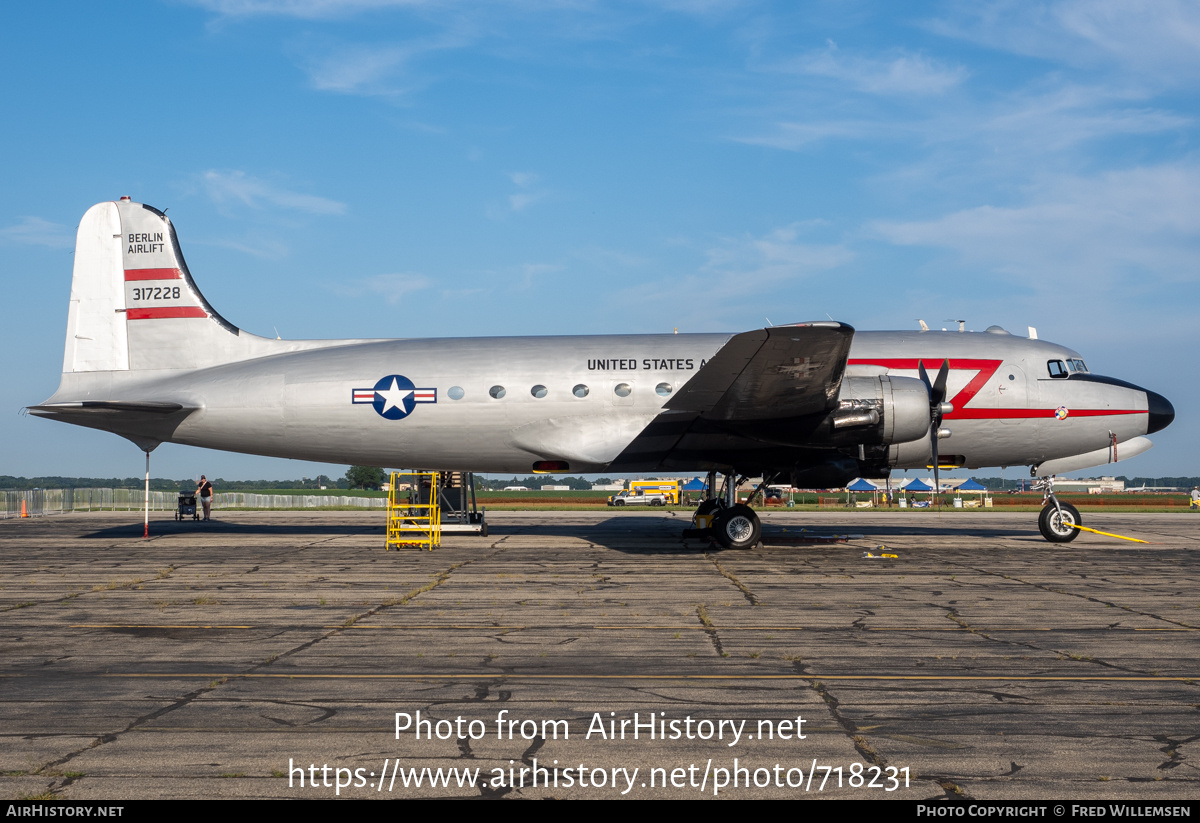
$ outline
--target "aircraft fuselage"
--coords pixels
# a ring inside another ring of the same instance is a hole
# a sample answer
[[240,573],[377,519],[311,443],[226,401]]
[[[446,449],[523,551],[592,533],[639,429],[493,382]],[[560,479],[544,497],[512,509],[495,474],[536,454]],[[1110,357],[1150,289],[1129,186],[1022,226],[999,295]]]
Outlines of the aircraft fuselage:
[[[162,439],[195,446],[316,461],[490,472],[529,472],[535,461],[561,460],[573,471],[604,471],[660,412],[665,402],[732,337],[725,334],[438,339],[326,342],[315,348],[183,372],[145,371],[120,384],[120,395],[104,392],[106,399],[152,397],[199,408]],[[1047,363],[1080,360],[1080,354],[1061,346],[1002,333],[928,332],[856,332],[850,352],[846,375],[885,374],[916,378],[921,360],[931,372],[948,359],[947,400],[955,407],[942,422],[952,433],[941,449],[965,467],[1029,465],[1107,447],[1156,430],[1150,414],[1154,395],[1136,387],[1097,381],[1087,373],[1052,379]],[[889,465],[898,468],[925,466],[929,459],[928,441],[921,439],[889,446]],[[413,391],[381,413],[390,400],[376,395],[375,386],[390,375],[408,379]],[[714,467],[710,460],[676,469],[699,472]],[[661,466],[621,464],[626,471],[652,471]]]

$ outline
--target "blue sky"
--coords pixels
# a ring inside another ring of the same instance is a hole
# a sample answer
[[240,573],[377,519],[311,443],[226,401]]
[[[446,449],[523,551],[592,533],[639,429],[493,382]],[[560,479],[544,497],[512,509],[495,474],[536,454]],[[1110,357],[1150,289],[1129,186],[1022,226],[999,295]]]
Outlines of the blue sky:
[[[124,195],[170,211],[191,270],[211,303],[232,322],[255,333],[297,338],[724,331],[831,316],[861,329],[906,328],[964,318],[973,330],[996,324],[1076,347],[1095,371],[1131,380],[1169,396],[1179,415],[1151,452],[1115,469],[1126,474],[1200,474],[1196,377],[1200,212],[1197,104],[1200,87],[1200,6],[1183,2],[948,3],[691,1],[199,0],[195,2],[20,4],[5,9],[0,52],[5,74],[0,260],[6,408],[0,475],[140,475],[143,456],[122,438],[19,415],[54,392],[61,366],[74,228],[89,205]],[[249,478],[343,473],[341,468],[167,446],[154,452],[154,475]]]

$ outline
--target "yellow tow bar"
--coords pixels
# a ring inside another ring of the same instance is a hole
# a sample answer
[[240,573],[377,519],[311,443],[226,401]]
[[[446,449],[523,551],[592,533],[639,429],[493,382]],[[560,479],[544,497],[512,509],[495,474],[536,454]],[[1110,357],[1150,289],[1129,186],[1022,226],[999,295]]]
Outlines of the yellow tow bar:
[[1120,539],[1128,540],[1133,542],[1144,543],[1148,544],[1148,541],[1101,531],[1072,523],[1068,525],[1080,530],[1105,536],[1108,536]]

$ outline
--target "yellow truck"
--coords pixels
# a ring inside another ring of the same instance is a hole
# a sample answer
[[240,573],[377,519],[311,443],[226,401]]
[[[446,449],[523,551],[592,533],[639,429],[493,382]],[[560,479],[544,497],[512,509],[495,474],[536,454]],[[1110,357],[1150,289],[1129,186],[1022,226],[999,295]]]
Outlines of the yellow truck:
[[672,505],[680,505],[682,481],[677,479],[675,480],[635,480],[630,482],[629,487],[630,492],[635,494],[640,493],[646,495],[659,494],[663,495],[667,504]]

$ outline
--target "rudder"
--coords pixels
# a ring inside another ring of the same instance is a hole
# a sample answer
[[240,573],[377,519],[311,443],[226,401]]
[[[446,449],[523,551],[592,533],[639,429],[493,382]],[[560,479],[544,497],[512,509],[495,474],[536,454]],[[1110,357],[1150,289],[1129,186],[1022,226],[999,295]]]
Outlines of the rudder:
[[182,255],[174,228],[166,216],[152,207],[123,198],[91,207],[81,221],[77,235],[63,373],[196,368],[247,356],[253,335],[245,335],[213,310],[194,283]]

